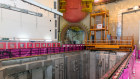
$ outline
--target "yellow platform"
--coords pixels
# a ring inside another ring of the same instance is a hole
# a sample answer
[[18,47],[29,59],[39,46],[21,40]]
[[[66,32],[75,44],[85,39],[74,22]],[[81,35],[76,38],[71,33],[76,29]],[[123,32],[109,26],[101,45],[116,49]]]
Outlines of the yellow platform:
[[89,41],[85,41],[85,43],[86,49],[91,50],[110,50],[125,51],[132,51],[134,48],[134,41],[133,37],[122,37],[119,39],[115,39],[116,38],[118,37],[112,37],[113,39],[111,40],[101,40]]

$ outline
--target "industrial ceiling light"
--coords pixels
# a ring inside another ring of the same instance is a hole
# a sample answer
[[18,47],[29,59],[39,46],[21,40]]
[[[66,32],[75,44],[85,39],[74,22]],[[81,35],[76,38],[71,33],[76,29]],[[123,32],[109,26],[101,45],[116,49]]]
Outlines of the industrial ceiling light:
[[50,8],[38,3],[33,0],[23,0],[21,1],[26,2],[33,5],[43,9],[56,14],[59,15],[63,16],[64,15],[60,12],[54,9]]
[[35,41],[42,42],[46,40],[36,39],[32,39],[29,41]]
[[39,13],[31,11],[28,10],[15,7],[5,4],[1,4],[0,2],[0,8],[2,8],[15,11],[24,13],[36,16],[41,17],[44,15],[41,13]]
[[21,41],[29,41],[29,39],[18,39]]
[[139,6],[137,6],[133,7],[134,10],[138,10],[139,8]]
[[99,0],[94,0],[95,3],[99,2]]
[[47,42],[51,42],[53,40],[46,40]]

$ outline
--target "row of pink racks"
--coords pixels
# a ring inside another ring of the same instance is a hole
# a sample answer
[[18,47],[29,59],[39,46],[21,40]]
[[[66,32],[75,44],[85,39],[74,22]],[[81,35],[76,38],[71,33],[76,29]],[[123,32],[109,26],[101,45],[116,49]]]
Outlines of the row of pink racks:
[[62,45],[63,49],[64,47],[66,51],[79,50],[81,50],[85,49],[85,45],[83,44],[66,44]]
[[60,43],[51,43],[37,42],[0,42],[0,49],[13,49],[26,48],[40,48],[53,47],[60,47]]
[[53,54],[65,52],[80,50],[84,50],[84,45],[82,44],[65,44],[61,46],[60,43],[53,43],[37,42],[0,42],[0,59],[9,58],[21,57],[32,56],[38,55],[49,54]]

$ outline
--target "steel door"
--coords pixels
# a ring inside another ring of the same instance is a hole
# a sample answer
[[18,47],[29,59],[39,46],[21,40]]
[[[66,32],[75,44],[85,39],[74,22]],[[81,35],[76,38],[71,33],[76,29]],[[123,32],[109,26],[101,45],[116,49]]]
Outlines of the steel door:
[[91,74],[89,74],[90,62],[89,64],[90,60],[89,62],[90,56],[89,51],[82,51],[81,54],[81,63],[82,63],[80,67],[81,67],[81,72],[82,70],[81,75],[81,79],[89,79],[89,75]]
[[80,79],[80,71],[81,73],[80,68],[81,61],[80,58],[80,54],[76,55],[70,55],[65,57],[66,69],[66,79]]
[[53,62],[52,60],[46,60],[44,63],[43,76],[44,78],[42,79],[52,79],[52,74]]
[[56,58],[58,59],[54,59],[53,64],[53,79],[64,79],[64,58]]

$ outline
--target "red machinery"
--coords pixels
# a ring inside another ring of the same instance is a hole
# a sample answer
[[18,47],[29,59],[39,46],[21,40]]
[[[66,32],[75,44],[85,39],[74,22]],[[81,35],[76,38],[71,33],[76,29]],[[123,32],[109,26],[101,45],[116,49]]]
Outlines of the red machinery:
[[65,4],[66,10],[64,13],[64,18],[68,21],[74,23],[78,22],[82,20],[86,17],[87,13],[82,11],[82,7],[81,2],[83,0],[66,0],[66,6]]

